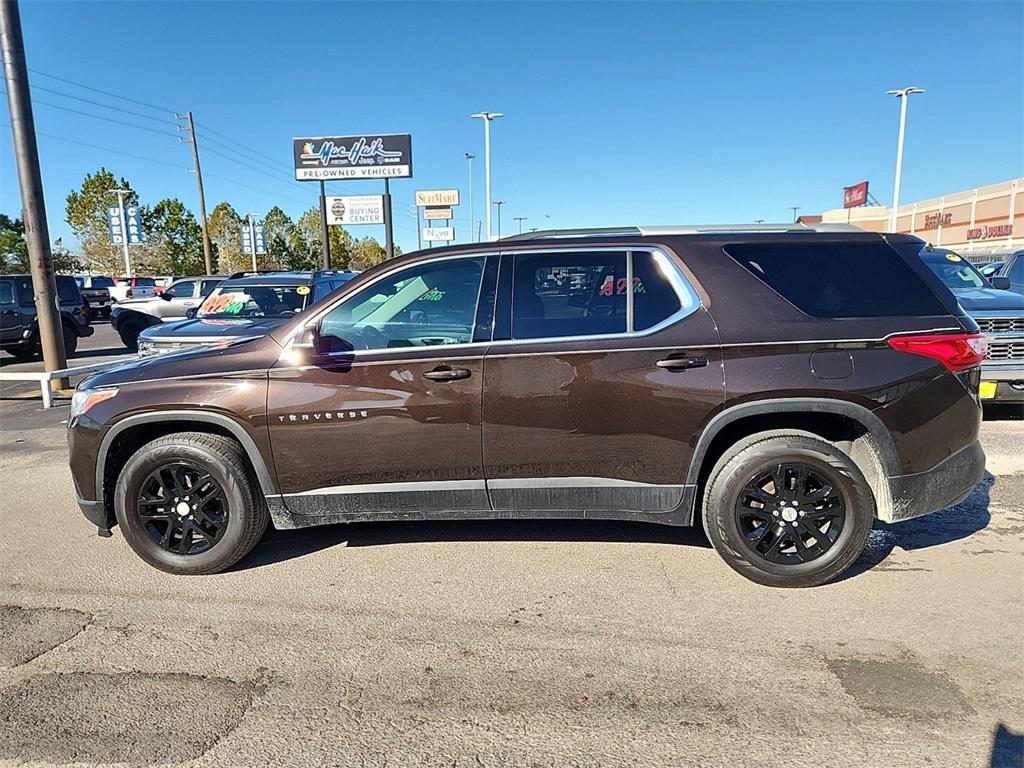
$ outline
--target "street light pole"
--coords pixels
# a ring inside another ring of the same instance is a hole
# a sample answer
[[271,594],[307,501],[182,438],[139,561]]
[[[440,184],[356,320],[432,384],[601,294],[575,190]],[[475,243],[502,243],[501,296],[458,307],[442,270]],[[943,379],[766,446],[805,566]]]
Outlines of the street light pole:
[[255,234],[254,229],[255,219],[255,215],[251,213],[247,215],[252,255],[252,269],[254,273],[258,272]]
[[491,173],[490,150],[490,123],[495,119],[503,117],[503,113],[485,111],[473,114],[471,118],[483,119],[485,131],[485,195],[487,206],[487,218],[488,241],[492,240],[491,215]]
[[476,155],[466,152],[465,157],[468,162],[469,170],[469,202],[470,224],[469,241],[474,240],[473,233],[475,228],[474,219],[473,184],[473,160]]
[[518,234],[522,234],[522,222],[529,218],[525,216],[517,216],[513,219],[518,222]]
[[795,223],[798,219],[798,217],[797,212],[800,210],[801,206],[790,206],[790,208],[793,212],[793,222]]
[[501,206],[505,204],[506,201],[502,200],[493,200],[493,205],[497,207],[497,232],[496,239],[500,239],[501,235]]
[[898,213],[901,180],[907,106],[909,95],[917,93],[925,93],[924,89],[914,86],[909,86],[904,88],[886,91],[888,95],[895,96],[901,100],[896,164],[894,185],[893,202],[890,216],[889,231],[895,233]]

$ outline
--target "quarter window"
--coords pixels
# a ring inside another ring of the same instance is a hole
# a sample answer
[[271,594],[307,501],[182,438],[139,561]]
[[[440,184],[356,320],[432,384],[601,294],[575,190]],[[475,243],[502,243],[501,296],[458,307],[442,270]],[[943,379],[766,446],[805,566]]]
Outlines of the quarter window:
[[471,342],[483,268],[484,259],[458,258],[413,266],[395,273],[372,284],[348,298],[325,315],[321,322],[320,331],[321,337],[331,337],[338,349],[370,350],[445,345]]

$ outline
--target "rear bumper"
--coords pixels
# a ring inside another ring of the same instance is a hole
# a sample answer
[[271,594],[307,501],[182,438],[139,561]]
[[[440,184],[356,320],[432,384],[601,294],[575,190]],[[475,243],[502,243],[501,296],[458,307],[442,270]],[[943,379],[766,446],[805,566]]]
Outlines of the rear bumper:
[[976,441],[950,456],[930,470],[916,474],[893,476],[889,478],[892,500],[892,518],[889,522],[896,522],[932,513],[962,501],[985,476],[985,455],[980,443]]

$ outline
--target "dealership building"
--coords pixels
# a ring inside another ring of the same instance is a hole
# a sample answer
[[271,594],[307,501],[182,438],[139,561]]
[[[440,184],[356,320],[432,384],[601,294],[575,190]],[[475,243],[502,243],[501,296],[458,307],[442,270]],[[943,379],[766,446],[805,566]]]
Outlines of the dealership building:
[[[916,235],[932,245],[951,249],[977,263],[996,260],[1018,249],[1024,249],[1024,177],[902,205],[898,209],[895,231]],[[869,231],[889,231],[891,207],[865,205],[824,211],[821,221],[825,223],[849,223]]]

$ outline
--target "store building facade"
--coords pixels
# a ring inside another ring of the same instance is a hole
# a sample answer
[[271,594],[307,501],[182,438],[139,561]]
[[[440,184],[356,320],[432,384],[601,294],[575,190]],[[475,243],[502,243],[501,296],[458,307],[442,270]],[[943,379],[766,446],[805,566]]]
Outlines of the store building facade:
[[[932,245],[952,249],[975,263],[996,260],[1016,250],[1024,249],[1024,177],[899,206],[895,231],[916,235]],[[869,231],[888,232],[891,208],[885,206],[862,206],[824,211],[822,221],[826,223],[849,223]]]

